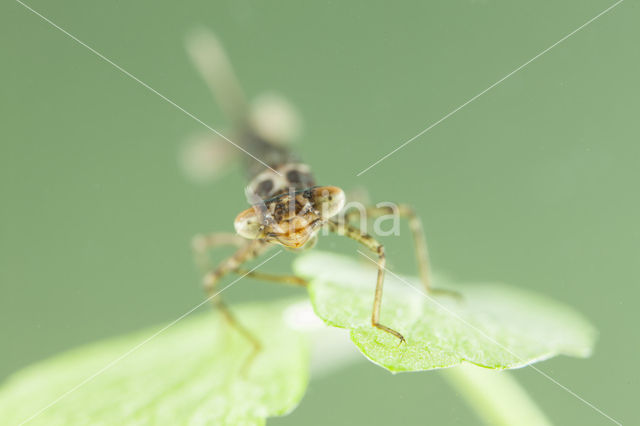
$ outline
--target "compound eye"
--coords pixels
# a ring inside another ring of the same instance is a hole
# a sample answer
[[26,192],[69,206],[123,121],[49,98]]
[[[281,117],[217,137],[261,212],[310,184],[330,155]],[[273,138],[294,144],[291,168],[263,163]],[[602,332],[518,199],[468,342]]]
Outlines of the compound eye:
[[345,195],[343,190],[334,186],[325,186],[314,188],[313,193],[313,200],[316,207],[320,212],[321,216],[326,219],[334,216],[341,211],[345,204]]
[[260,220],[254,208],[249,208],[239,214],[236,218],[234,222],[234,226],[237,233],[241,236],[248,239],[258,239],[261,235],[261,225]]

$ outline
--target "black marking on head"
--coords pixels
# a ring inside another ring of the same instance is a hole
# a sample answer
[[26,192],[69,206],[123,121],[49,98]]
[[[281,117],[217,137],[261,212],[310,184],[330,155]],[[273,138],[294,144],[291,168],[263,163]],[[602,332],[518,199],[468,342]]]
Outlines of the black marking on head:
[[267,179],[262,181],[257,185],[256,192],[260,194],[267,194],[273,189],[274,185],[274,183],[272,179]]
[[299,190],[313,186],[315,183],[312,175],[309,170],[309,167],[303,164],[291,165],[285,175],[285,177],[289,185],[294,188]]
[[286,177],[289,182],[293,184],[299,183],[303,180],[302,179],[301,173],[297,170],[293,169],[294,170],[291,170],[286,173]]

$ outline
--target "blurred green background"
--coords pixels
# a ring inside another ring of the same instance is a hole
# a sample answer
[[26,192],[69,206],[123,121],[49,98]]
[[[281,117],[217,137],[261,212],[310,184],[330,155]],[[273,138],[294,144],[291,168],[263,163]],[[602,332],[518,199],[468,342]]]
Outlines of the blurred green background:
[[[435,267],[465,281],[501,281],[535,290],[572,305],[592,320],[601,333],[593,358],[585,360],[558,358],[538,365],[544,372],[622,423],[637,423],[638,352],[639,178],[640,13],[637,2],[628,0],[362,176],[356,173],[611,5],[612,1],[453,1],[409,2],[392,5],[381,2],[260,2],[256,1],[192,2],[104,2],[32,0],[31,6],[215,128],[225,129],[223,116],[184,53],[184,35],[197,24],[209,27],[221,37],[250,96],[272,88],[287,96],[298,108],[306,124],[298,149],[313,166],[320,183],[368,189],[372,200],[413,203],[424,219]],[[212,185],[193,185],[181,173],[177,159],[181,141],[203,127],[15,2],[0,5],[2,33],[0,179],[0,329],[2,337],[0,376],[73,346],[172,320],[203,299],[188,244],[197,232],[231,231],[233,217],[245,207],[243,174],[239,169]],[[312,382],[300,407],[290,417],[269,421],[274,425],[476,424],[478,420],[437,373],[392,375],[364,361],[354,367]],[[559,424],[611,424],[607,419],[532,369],[525,368],[514,373],[553,421]],[[246,280],[227,292],[232,303],[301,292]],[[406,231],[401,238],[385,238],[393,270],[413,272]],[[355,247],[327,236],[319,247],[353,251]],[[292,256],[275,261],[267,269],[286,270]]]

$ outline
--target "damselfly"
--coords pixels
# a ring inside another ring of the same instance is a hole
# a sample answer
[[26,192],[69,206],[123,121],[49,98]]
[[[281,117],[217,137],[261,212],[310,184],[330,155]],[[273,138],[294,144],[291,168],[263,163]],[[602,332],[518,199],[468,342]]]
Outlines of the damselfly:
[[[243,264],[262,255],[271,248],[278,246],[297,251],[312,247],[316,241],[320,230],[324,228],[357,241],[376,255],[378,268],[371,319],[371,325],[398,338],[401,344],[405,340],[402,334],[380,322],[385,266],[385,247],[373,237],[352,224],[361,214],[360,210],[342,212],[345,202],[345,192],[337,186],[318,186],[308,165],[301,162],[287,145],[289,133],[285,127],[294,121],[283,102],[272,102],[271,106],[255,108],[247,103],[227,57],[216,38],[206,31],[200,31],[188,39],[188,51],[196,67],[204,78],[233,127],[232,139],[243,151],[250,180],[245,192],[251,206],[236,217],[234,224],[236,234],[220,233],[197,236],[194,240],[194,249],[200,262],[206,269],[204,284],[207,294],[214,295],[221,278],[230,273],[245,274],[256,278],[306,287],[306,281],[294,275],[275,275],[244,269]],[[367,207],[365,213],[371,217],[396,214],[407,219],[413,236],[421,278],[426,290],[431,291],[427,250],[421,221],[408,205]],[[218,294],[213,301],[222,311],[231,324],[253,344],[256,354],[260,347],[260,341],[235,319]],[[234,254],[214,268],[208,267],[208,251],[214,247],[229,244],[239,247]],[[280,129],[269,120],[286,123]],[[271,107],[272,113],[263,113]]]

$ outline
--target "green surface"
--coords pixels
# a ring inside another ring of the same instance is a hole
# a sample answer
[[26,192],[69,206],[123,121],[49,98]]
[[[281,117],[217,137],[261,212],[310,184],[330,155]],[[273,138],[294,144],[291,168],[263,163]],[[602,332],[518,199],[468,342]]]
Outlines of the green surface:
[[286,327],[282,320],[282,312],[289,303],[280,302],[241,307],[236,311],[244,324],[261,338],[263,349],[246,368],[247,360],[252,351],[249,342],[228,326],[219,314],[195,314],[179,322],[78,348],[18,372],[0,390],[0,410],[3,424],[18,424],[27,420],[29,424],[54,425],[85,424],[100,425],[137,424],[174,425],[178,424],[263,425],[266,417],[286,414],[295,408],[306,390],[308,378],[308,354],[306,338]]
[[377,270],[374,265],[361,263],[328,253],[318,252],[296,259],[295,270],[301,275],[312,279],[309,290],[315,312],[328,324],[349,329],[353,341],[369,359],[393,372],[426,370],[456,366],[466,361],[483,367],[497,369],[517,368],[561,354],[585,358],[591,354],[596,331],[583,317],[572,309],[547,298],[509,286],[498,284],[460,284],[441,278],[435,280],[436,288],[456,290],[461,296],[460,301],[448,296],[426,295],[418,278],[403,277],[388,273],[386,277],[380,322],[404,335],[406,343],[399,344],[398,338],[371,326],[373,295],[371,288],[376,279]]
[[[295,103],[305,123],[299,145],[302,157],[311,163],[321,184],[367,188],[373,201],[410,202],[424,220],[434,268],[465,282],[506,282],[572,305],[597,327],[600,336],[593,356],[583,361],[559,356],[537,366],[555,380],[624,424],[638,423],[636,397],[639,380],[637,326],[640,197],[638,98],[640,11],[638,2],[627,0],[360,177],[354,175],[612,4],[608,1],[453,1],[411,2],[391,6],[384,2],[281,2],[276,5],[257,1],[101,2],[33,0],[30,5],[217,129],[226,127],[223,117],[186,56],[183,43],[186,32],[201,24],[211,28],[223,41],[250,96],[276,89]],[[196,232],[232,231],[233,217],[245,207],[242,172],[235,172],[211,186],[192,186],[179,171],[178,154],[181,141],[204,128],[14,2],[0,4],[0,82],[0,298],[0,376],[71,347],[175,319],[203,299],[188,245]],[[292,415],[270,421],[274,425],[474,424],[478,421],[436,374],[394,375],[365,362],[312,382],[302,404]],[[555,424],[613,424],[597,412],[529,367],[513,372]],[[383,237],[390,269],[415,276],[410,237],[405,227],[400,237]],[[224,293],[231,302],[272,298],[300,291],[244,280]],[[326,236],[318,247],[359,257],[352,243]],[[293,256],[282,255],[264,267],[266,271],[285,272]]]

